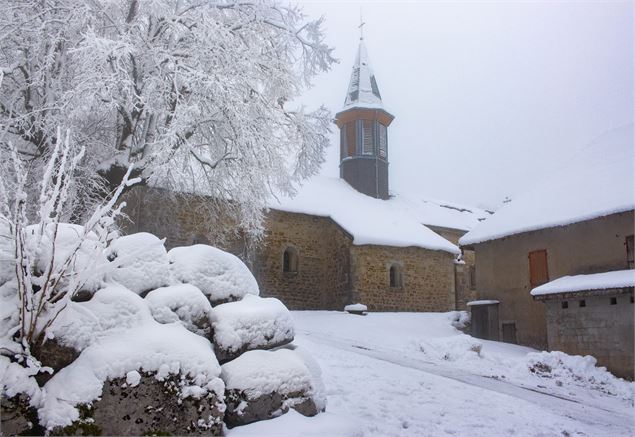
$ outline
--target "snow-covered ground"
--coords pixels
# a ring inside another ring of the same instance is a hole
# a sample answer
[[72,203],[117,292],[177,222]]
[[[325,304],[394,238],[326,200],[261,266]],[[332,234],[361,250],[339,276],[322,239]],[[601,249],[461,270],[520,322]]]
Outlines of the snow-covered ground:
[[371,313],[364,317],[341,312],[302,311],[292,313],[296,324],[296,344],[309,351],[320,364],[327,396],[327,412],[312,418],[305,418],[293,412],[276,419],[230,430],[229,437],[248,435],[412,436],[463,435],[476,436],[508,435],[525,436],[529,435],[632,436],[635,430],[633,401],[635,384],[615,378],[603,369],[595,367],[591,357],[572,357],[558,353],[542,353],[526,347],[475,339],[460,332],[451,325],[460,318],[458,313]]

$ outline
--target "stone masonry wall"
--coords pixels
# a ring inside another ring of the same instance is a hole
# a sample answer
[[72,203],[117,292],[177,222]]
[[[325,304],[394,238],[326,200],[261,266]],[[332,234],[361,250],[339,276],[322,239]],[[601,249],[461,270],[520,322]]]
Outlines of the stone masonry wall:
[[[273,296],[280,299],[291,309],[332,309],[341,310],[350,300],[349,259],[349,249],[352,239],[334,222],[329,218],[271,210],[266,216],[266,234],[264,240],[258,249],[254,265],[254,273],[264,296]],[[290,246],[298,252],[298,273],[283,272],[283,256],[285,249]]]
[[[370,311],[448,311],[455,309],[453,255],[446,252],[429,250],[413,247],[404,248],[369,245],[351,246],[351,263],[353,294],[362,303],[368,306]],[[403,283],[402,288],[390,288],[389,268],[394,262],[402,267]]]
[[[599,296],[582,296],[574,298],[555,299],[545,301],[549,349],[562,351],[574,355],[592,355],[597,359],[599,365],[607,367],[611,372],[620,377],[632,380],[634,375],[634,321],[635,315],[632,292],[624,294],[610,294]],[[562,308],[562,301],[567,301],[567,308]],[[580,300],[585,300],[585,306],[580,306]],[[612,305],[611,298],[616,299]]]
[[[461,258],[464,264],[455,264],[455,296],[456,310],[469,310],[467,303],[477,299],[476,285],[471,272],[476,268],[475,263],[475,254],[473,250],[463,248]],[[447,240],[458,246],[458,240],[467,232],[462,230],[430,226],[428,227]]]

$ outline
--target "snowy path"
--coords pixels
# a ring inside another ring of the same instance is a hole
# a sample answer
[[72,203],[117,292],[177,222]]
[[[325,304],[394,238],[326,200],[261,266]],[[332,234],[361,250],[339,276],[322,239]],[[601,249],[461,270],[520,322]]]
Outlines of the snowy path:
[[307,348],[321,364],[329,401],[328,410],[357,419],[366,435],[407,436],[448,435],[553,435],[631,436],[634,428],[632,409],[605,396],[581,395],[579,391],[565,394],[544,388],[499,380],[426,360],[403,347],[403,342],[396,341],[394,346],[386,342],[386,336],[377,336],[370,332],[355,332],[348,326],[338,332],[335,328],[336,320],[310,320],[303,314],[295,313],[297,328],[296,344]]

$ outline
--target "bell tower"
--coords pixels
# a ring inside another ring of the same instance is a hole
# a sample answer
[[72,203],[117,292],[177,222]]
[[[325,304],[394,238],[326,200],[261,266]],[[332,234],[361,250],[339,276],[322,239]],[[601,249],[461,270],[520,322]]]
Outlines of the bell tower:
[[395,117],[383,108],[382,100],[362,36],[360,40],[356,58],[353,68],[343,110],[337,113],[335,117],[335,122],[340,130],[340,177],[347,181],[356,190],[369,196],[381,199],[388,199],[389,195],[388,179],[388,141],[387,128]]

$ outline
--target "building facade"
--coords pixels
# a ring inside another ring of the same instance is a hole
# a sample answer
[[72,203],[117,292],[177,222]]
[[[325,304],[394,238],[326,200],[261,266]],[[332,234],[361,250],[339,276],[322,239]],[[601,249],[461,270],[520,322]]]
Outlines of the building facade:
[[341,310],[347,304],[361,302],[372,311],[446,311],[461,308],[471,299],[474,256],[470,250],[461,255],[456,243],[459,237],[486,215],[482,210],[452,206],[445,203],[390,195],[388,161],[389,154],[388,129],[394,117],[383,106],[379,90],[363,40],[360,41],[343,110],[337,113],[335,122],[340,132],[340,178],[314,178],[299,189],[297,196],[273,201],[265,215],[264,234],[256,246],[248,248],[241,238],[220,241],[198,211],[209,199],[199,196],[176,197],[173,204],[167,209],[165,190],[139,186],[127,194],[127,211],[131,220],[126,226],[126,232],[151,232],[166,239],[166,247],[203,243],[216,245],[243,258],[250,267],[259,284],[262,295],[280,298],[290,309],[318,309]]

